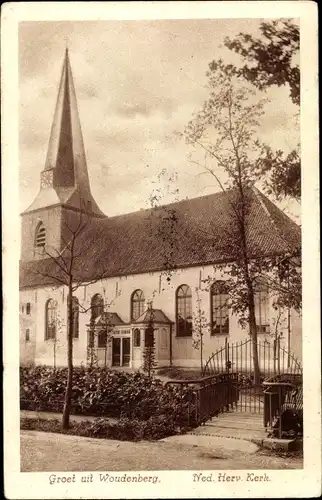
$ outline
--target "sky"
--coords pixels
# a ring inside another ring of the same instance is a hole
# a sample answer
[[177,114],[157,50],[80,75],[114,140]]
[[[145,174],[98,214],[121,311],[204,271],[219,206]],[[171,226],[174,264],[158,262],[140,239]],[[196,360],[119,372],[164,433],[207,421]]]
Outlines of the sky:
[[[50,131],[57,95],[65,48],[68,44],[86,153],[92,193],[102,211],[109,216],[130,212],[151,206],[151,198],[156,197],[160,204],[209,194],[220,190],[213,177],[206,175],[202,169],[189,161],[189,146],[178,137],[192,117],[201,107],[208,95],[206,71],[211,60],[221,58],[226,62],[239,63],[239,57],[224,47],[223,42],[226,36],[233,37],[242,31],[258,36],[260,19],[211,19],[205,20],[110,21],[66,22],[22,22],[19,27],[19,80],[20,212],[29,206],[39,190],[40,173],[44,168]],[[295,147],[299,139],[299,127],[294,117],[297,109],[291,102],[287,88],[272,88],[264,95],[269,99],[261,125],[259,136],[273,147],[288,151]],[[278,205],[299,222],[300,206],[295,202],[284,202]]]

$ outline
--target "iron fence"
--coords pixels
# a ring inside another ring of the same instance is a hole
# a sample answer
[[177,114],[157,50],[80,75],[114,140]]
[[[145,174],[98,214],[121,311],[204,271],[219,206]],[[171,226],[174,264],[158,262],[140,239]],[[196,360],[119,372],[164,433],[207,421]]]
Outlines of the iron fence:
[[[225,345],[210,356],[203,369],[203,376],[220,373],[233,372],[242,374],[245,376],[252,376],[254,371],[254,349],[253,342],[251,338],[239,342],[231,343],[225,338]],[[267,340],[257,341],[257,346],[259,366],[262,377],[266,378],[283,373],[296,374],[302,373],[302,367],[299,359],[294,356],[285,349],[281,344],[281,339],[277,338],[270,342]]]
[[235,377],[234,382],[238,389],[239,398],[233,409],[240,411],[261,414],[264,412],[264,389],[263,382],[273,376],[279,376],[286,375],[290,377],[302,375],[302,367],[299,360],[287,351],[281,344],[280,338],[275,339],[271,342],[265,340],[257,342],[257,348],[260,373],[260,379],[259,384],[254,384],[254,346],[251,338],[239,342],[231,343],[226,338],[224,346],[212,354],[204,366],[203,372],[203,376],[234,373]]
[[238,401],[237,375],[233,373],[213,375],[195,380],[176,380],[166,382],[165,387],[179,387],[181,395],[181,400],[184,401],[184,393],[186,389],[190,389],[189,393],[191,398],[187,407],[187,422],[189,426],[194,427],[203,424],[208,420],[222,412],[227,411],[235,406]]
[[303,434],[303,390],[302,375],[295,375],[291,376],[286,374],[273,377],[268,380],[263,382],[264,390],[264,427],[269,431],[270,435],[274,436],[280,439],[283,437],[295,437]]

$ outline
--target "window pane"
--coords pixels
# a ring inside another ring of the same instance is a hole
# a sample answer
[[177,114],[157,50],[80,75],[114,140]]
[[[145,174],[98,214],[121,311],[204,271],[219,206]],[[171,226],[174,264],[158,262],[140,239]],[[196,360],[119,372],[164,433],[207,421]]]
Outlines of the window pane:
[[131,320],[135,320],[139,318],[144,311],[145,301],[144,295],[142,291],[143,290],[138,290],[133,293],[131,301]]
[[262,285],[258,285],[256,290],[254,294],[255,312],[256,323],[257,327],[257,333],[268,333],[270,328],[269,327],[269,316],[268,312],[269,302],[269,297],[268,288]]
[[229,296],[226,292],[224,282],[216,282],[212,287],[211,291],[212,305],[212,334],[229,334],[229,313],[228,302]]
[[177,314],[177,335],[182,336],[192,336],[192,303],[191,292],[190,288],[186,285],[181,285],[177,291],[177,302],[176,306]]
[[51,299],[47,301],[46,308],[46,315],[45,334],[45,338],[48,339],[55,339],[56,337],[56,303]]
[[91,319],[94,320],[103,314],[104,308],[104,302],[103,297],[99,294],[97,294],[93,296],[91,303]]

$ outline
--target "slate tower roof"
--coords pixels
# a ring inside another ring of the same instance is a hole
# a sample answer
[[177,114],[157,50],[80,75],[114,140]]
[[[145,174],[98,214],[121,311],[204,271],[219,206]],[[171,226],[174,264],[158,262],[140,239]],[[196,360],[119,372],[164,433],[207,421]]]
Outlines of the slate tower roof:
[[54,116],[51,129],[44,169],[41,174],[41,188],[35,200],[24,213],[31,212],[38,209],[58,204],[73,208],[82,208],[94,215],[104,216],[95,201],[91,193],[84,145],[79,116],[76,96],[68,49],[66,49],[64,57],[62,70]]

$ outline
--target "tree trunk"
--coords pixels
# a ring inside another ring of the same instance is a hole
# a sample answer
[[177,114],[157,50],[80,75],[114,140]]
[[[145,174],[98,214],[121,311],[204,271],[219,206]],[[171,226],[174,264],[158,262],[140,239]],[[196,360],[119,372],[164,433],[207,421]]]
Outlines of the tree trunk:
[[67,382],[63,412],[62,423],[63,429],[68,429],[70,424],[70,415],[72,394],[73,374],[73,311],[72,288],[72,283],[70,279],[68,290],[67,307],[67,319],[68,317],[67,326],[67,366],[68,370],[67,377]]
[[200,337],[201,344],[200,345],[200,360],[201,366],[200,364],[201,372],[201,376],[203,372],[203,334],[201,334]]
[[253,290],[249,291],[249,326],[253,349],[253,357],[254,379],[254,384],[259,386],[260,382],[260,371],[258,355],[257,329],[255,313],[254,297]]
[[[253,352],[254,385],[260,385],[260,372],[258,354],[257,333],[257,329],[255,313],[255,307],[253,283],[250,275],[249,260],[249,252],[247,236],[247,215],[249,206],[249,202],[247,196],[244,191],[243,185],[241,180],[242,178],[241,174],[239,158],[237,159],[239,178],[240,210],[240,217],[237,217],[237,222],[240,234],[242,254],[242,266],[247,290],[249,325],[249,332],[252,340]],[[239,207],[237,212],[239,214]]]

